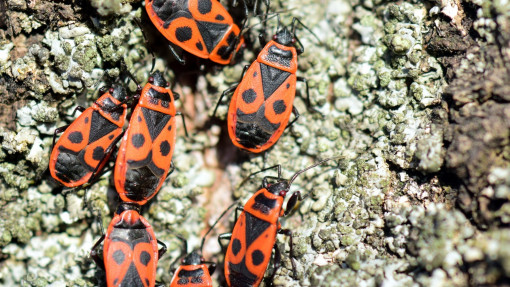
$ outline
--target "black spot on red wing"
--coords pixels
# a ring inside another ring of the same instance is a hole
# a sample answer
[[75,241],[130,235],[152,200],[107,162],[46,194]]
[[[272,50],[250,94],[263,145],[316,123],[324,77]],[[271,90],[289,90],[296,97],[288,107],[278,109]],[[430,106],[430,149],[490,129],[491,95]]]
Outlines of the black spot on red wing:
[[160,147],[160,151],[162,156],[167,156],[169,154],[171,147],[168,141],[166,140],[162,142],[161,141]]
[[89,138],[88,142],[89,144],[96,141],[101,138],[105,136],[115,130],[119,128],[119,127],[104,117],[98,112],[94,111],[92,115],[89,133]]
[[265,99],[269,98],[278,88],[290,75],[290,73],[270,66],[264,64],[260,64],[261,70],[263,90]]
[[68,138],[72,143],[77,144],[81,143],[83,141],[83,137],[82,133],[78,131],[73,131],[75,132],[71,132],[68,136]]
[[203,51],[203,44],[202,46],[201,42],[197,42],[196,44],[196,48],[201,51]]
[[254,79],[256,77],[257,77],[258,74],[256,70],[253,74]]
[[150,286],[150,282],[148,278],[145,278],[146,286]]
[[290,84],[288,82],[286,85],[287,90],[288,89],[290,88]]
[[116,250],[113,254],[113,258],[117,265],[121,265],[124,261],[125,259],[125,255],[123,251],[121,250]]
[[235,256],[237,256],[237,255],[240,251],[242,247],[242,244],[240,240],[236,238],[235,238],[232,243],[232,251]]
[[142,120],[141,116],[138,116],[137,118],[138,122],[141,122]]
[[86,125],[89,121],[89,117],[85,117],[84,122]]
[[261,264],[264,260],[264,255],[261,251],[257,249],[251,254],[252,258],[252,261],[255,266],[257,266]]
[[247,89],[249,90],[245,90],[242,94],[242,97],[244,102],[249,104],[254,102],[257,96],[256,92],[252,89]]
[[206,14],[210,12],[212,8],[212,4],[211,0],[199,0],[198,3],[198,10],[200,13],[205,15]]
[[225,19],[222,15],[218,14],[215,18],[217,20],[221,21]]
[[118,280],[118,278],[116,278],[113,280],[114,286],[117,286]]
[[114,137],[114,136],[112,133],[109,137],[108,135],[108,139],[112,140]]
[[145,266],[147,266],[151,260],[151,255],[146,251],[142,251],[140,255],[140,262]]
[[135,148],[139,148],[143,146],[145,142],[145,138],[143,134],[134,134],[131,139],[132,143]]
[[183,42],[190,40],[192,37],[192,30],[190,27],[187,26],[176,28],[175,35],[178,41]]
[[95,147],[93,151],[92,158],[97,161],[99,161],[103,159],[105,155],[104,150],[102,147],[98,146],[96,147]]
[[172,129],[172,125],[169,125],[167,129],[169,131],[173,130]]
[[273,109],[275,113],[276,114],[278,115],[283,113],[284,111],[285,113],[286,107],[285,102],[282,100],[278,100],[273,103]]

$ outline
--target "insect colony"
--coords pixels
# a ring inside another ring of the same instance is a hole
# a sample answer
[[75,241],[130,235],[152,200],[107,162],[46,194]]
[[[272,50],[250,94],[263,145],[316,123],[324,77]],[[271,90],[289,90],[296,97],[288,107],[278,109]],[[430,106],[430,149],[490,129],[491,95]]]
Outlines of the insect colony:
[[[157,261],[166,252],[166,246],[157,240],[150,224],[140,213],[140,208],[158,193],[168,174],[172,172],[172,157],[176,141],[176,116],[180,115],[174,104],[180,95],[169,89],[170,85],[160,71],[154,71],[143,88],[139,86],[136,95],[130,97],[120,84],[101,91],[101,96],[90,108],[76,108],[82,112],[71,125],[56,129],[55,134],[63,132],[52,151],[49,168],[53,178],[66,187],[73,188],[90,182],[99,174],[112,155],[116,154],[113,182],[121,201],[106,232],[93,247],[91,254],[97,265],[105,270],[107,286],[155,286]],[[293,105],[297,80],[305,84],[306,101],[310,105],[308,84],[305,79],[296,75],[298,56],[305,51],[296,34],[297,27],[307,27],[294,17],[289,27],[282,25],[278,17],[278,30],[268,43],[263,32],[259,38],[262,49],[251,65],[245,66],[239,83],[224,91],[213,114],[224,96],[231,95],[227,118],[228,133],[233,144],[243,150],[253,153],[261,153],[275,145],[283,132],[299,118],[299,113]],[[280,165],[265,169],[278,168],[278,177],[265,176],[261,187],[242,207],[237,207],[235,224],[231,234],[221,234],[218,241],[229,240],[223,267],[227,286],[257,286],[261,283],[272,256],[274,264],[273,272],[266,279],[270,285],[281,262],[281,253],[275,243],[277,234],[289,235],[290,241],[290,254],[292,266],[292,231],[281,227],[279,218],[290,213],[299,200],[305,199],[300,192],[293,192],[284,209],[284,200],[294,179],[300,174],[333,158],[327,158],[297,172],[289,180],[282,178]],[[236,25],[227,10],[216,0],[149,0],[144,4],[149,18],[162,35],[171,42],[170,51],[180,63],[185,63],[184,52],[224,65],[229,64],[244,45],[243,31],[245,22],[240,27]],[[212,286],[211,275],[217,264],[203,260],[200,250],[194,250],[182,259],[182,265],[175,271],[170,286]],[[247,16],[249,8],[257,11],[261,3],[247,1],[244,5]],[[266,10],[263,22],[265,27],[268,16],[269,3],[265,2]],[[127,117],[129,122],[127,129],[123,130]],[[173,45],[183,50],[180,55]],[[292,113],[295,117],[289,122]]]

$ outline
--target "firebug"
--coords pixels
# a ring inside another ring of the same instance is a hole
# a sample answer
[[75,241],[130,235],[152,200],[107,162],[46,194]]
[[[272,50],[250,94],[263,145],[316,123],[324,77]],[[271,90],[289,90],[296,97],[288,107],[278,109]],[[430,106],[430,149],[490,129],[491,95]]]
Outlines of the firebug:
[[[159,259],[166,251],[166,246],[156,239],[154,232],[151,226],[145,218],[139,214],[139,205],[128,203],[121,203],[118,208],[105,234],[96,242],[91,251],[91,256],[98,266],[102,267],[106,272],[107,287],[118,287],[122,286],[139,287],[154,287],[155,285],[157,263]],[[100,258],[99,246],[103,241],[103,258]],[[158,243],[163,246],[158,251]]]
[[[261,33],[260,42],[264,47],[254,62],[249,66],[245,66],[239,83],[224,91],[219,100],[218,105],[225,95],[233,93],[227,116],[227,126],[229,135],[234,145],[242,149],[255,153],[259,153],[268,149],[276,143],[285,129],[298,119],[299,113],[293,105],[296,92],[296,81],[304,82],[306,87],[306,97],[309,107],[310,105],[308,84],[305,78],[295,76],[298,67],[297,56],[304,52],[304,48],[294,33],[298,23],[307,29],[297,18],[293,18],[290,30],[285,27],[280,27],[280,20],[278,29],[272,40],[266,44]],[[294,120],[288,124],[292,112],[295,116]]]
[[[146,0],[146,10],[150,19],[159,31],[165,37],[173,44],[198,57],[210,60],[223,65],[229,64],[234,53],[238,51],[244,43],[244,39],[241,34],[241,29],[234,22],[231,16],[218,0]],[[177,60],[184,64],[184,59],[178,55],[174,48],[170,44],[169,48]]]
[[[280,264],[281,255],[276,242],[276,234],[284,234],[290,237],[290,251],[291,261],[294,268],[292,242],[292,231],[288,229],[281,229],[279,218],[290,213],[298,201],[304,199],[299,191],[293,193],[287,204],[284,212],[283,207],[283,201],[296,177],[302,173],[333,158],[328,158],[297,172],[288,180],[281,178],[281,166],[279,165],[264,169],[263,171],[274,168],[278,168],[278,177],[264,176],[261,188],[247,201],[243,208],[237,207],[242,211],[239,217],[236,216],[236,221],[232,233],[220,235],[220,240],[230,238],[230,242],[226,251],[224,268],[225,276],[228,286],[258,286],[263,278],[270,260],[273,248],[275,249],[274,264],[274,271],[269,280],[271,282]],[[275,179],[275,183],[269,184],[267,179]]]
[[183,244],[182,254],[186,254],[187,255],[181,259],[181,264],[174,273],[170,286],[171,287],[206,287],[212,286],[212,281],[211,276],[214,272],[216,268],[216,263],[207,261],[202,256],[202,251],[206,237],[213,229],[219,221],[235,204],[235,202],[225,210],[209,229],[202,238],[202,241],[199,249],[195,249],[191,253],[187,253],[187,241],[180,237],[177,237],[182,240]]
[[[101,170],[107,161],[117,142],[122,137],[122,128],[124,124],[127,111],[127,107],[125,103],[127,99],[125,89],[118,85],[114,85],[109,90],[103,91],[103,95],[89,108],[77,107],[82,113],[72,124],[56,129],[53,141],[53,148],[50,158],[49,168],[51,176],[62,184],[67,187],[76,187],[88,182],[95,175]],[[56,133],[64,132],[55,145]]]
[[168,88],[169,84],[164,78],[161,72],[156,71],[149,78],[148,82],[141,91],[139,100],[130,118],[129,126],[125,133],[118,152],[114,173],[114,180],[116,189],[123,201],[136,203],[143,205],[158,192],[167,176],[171,167],[171,160],[175,146],[176,134],[175,115],[182,115],[176,111],[174,102],[180,96]]

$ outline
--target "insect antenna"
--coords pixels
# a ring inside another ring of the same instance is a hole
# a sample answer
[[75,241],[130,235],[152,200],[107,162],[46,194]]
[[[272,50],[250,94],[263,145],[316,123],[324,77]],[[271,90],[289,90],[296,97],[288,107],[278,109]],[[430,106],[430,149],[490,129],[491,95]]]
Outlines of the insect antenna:
[[338,159],[342,157],[340,156],[336,156],[338,157],[333,157],[327,158],[318,162],[299,171],[294,174],[289,181],[289,187],[295,179],[301,174],[321,164],[333,159]]
[[202,254],[202,251],[205,240],[208,234],[213,230],[216,225],[227,212],[233,207],[238,204],[238,201],[233,202],[228,208],[223,211],[206,233],[202,238],[200,248],[200,254]]

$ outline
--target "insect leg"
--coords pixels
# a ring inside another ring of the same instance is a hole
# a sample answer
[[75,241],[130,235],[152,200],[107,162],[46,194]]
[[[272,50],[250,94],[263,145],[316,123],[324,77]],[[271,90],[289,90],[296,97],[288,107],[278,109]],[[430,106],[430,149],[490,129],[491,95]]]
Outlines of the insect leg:
[[286,216],[293,210],[296,205],[298,201],[301,201],[307,197],[308,197],[309,193],[304,196],[302,196],[300,191],[295,191],[297,192],[294,192],[287,202],[286,208],[284,214],[284,216]]
[[56,135],[65,131],[70,125],[66,125],[55,129],[54,132],[52,148],[51,150],[53,150],[53,149],[55,145]]
[[96,265],[100,267],[104,270],[105,270],[104,259],[99,256],[99,252],[98,249],[100,245],[104,240],[105,239],[105,235],[103,234],[99,240],[95,243],[91,250],[90,254],[93,260],[95,261]]
[[190,137],[189,136],[186,126],[185,118],[183,113],[179,112],[177,112],[176,115],[180,115],[182,119],[183,125],[183,129],[184,127],[186,137]]
[[100,160],[98,164],[95,168],[89,181],[90,183],[97,175],[97,174],[100,170],[106,161],[117,146],[116,146],[124,134],[125,132],[124,130],[120,135],[115,138],[110,146],[104,151],[104,155],[102,159]]
[[293,278],[297,278],[296,272],[296,268],[294,260],[293,245],[293,235],[291,230],[289,229],[281,229],[277,232],[280,234],[283,234],[287,236],[289,236],[290,257],[291,265],[292,263],[293,273]]
[[289,128],[296,122],[300,115],[298,111],[294,106],[292,112],[294,114],[295,118],[287,125],[285,129]]
[[273,286],[273,283],[276,272],[279,268],[281,264],[281,252],[280,252],[277,244],[275,243],[274,247],[275,253],[273,263],[273,271],[270,277],[268,277],[265,281],[267,286]]
[[179,56],[178,54],[173,46],[169,44],[168,46],[170,51],[175,58],[176,59],[181,63],[179,64],[185,65],[186,63],[186,62],[182,53]]
[[158,251],[158,259],[160,259],[164,254],[167,250],[167,246],[162,241],[158,240],[157,241],[159,245],[160,243],[161,247]]
[[307,109],[311,112],[322,114],[319,111],[312,107],[311,101],[310,99],[309,86],[306,78],[302,77],[296,77],[296,80],[304,83],[306,88],[306,95]]
[[226,240],[230,241],[232,234],[233,233],[223,233],[218,236],[218,242],[221,248],[223,254],[225,251],[225,246],[222,241],[222,240]]

